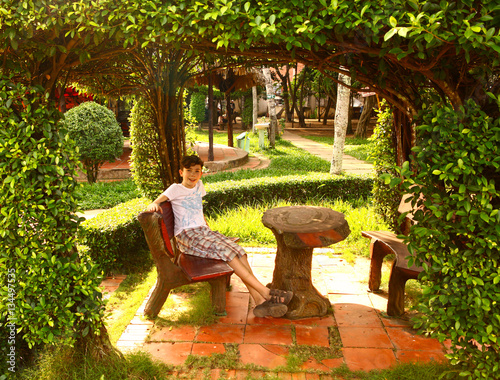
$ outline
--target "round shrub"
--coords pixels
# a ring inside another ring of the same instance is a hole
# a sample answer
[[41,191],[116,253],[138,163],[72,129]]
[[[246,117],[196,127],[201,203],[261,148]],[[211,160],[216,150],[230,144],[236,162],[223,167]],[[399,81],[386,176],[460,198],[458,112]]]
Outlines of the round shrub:
[[105,107],[93,102],[85,102],[65,113],[65,121],[69,134],[70,138],[74,140],[79,150],[79,156],[87,173],[87,179],[89,183],[96,183],[99,169],[106,161],[113,161],[122,154],[123,148],[123,134],[120,126],[117,121],[113,112]]
[[189,108],[190,113],[191,117],[193,117],[196,122],[196,123],[200,123],[204,121],[205,119],[205,100],[206,96],[204,93],[198,92],[194,92],[191,96],[191,100]]

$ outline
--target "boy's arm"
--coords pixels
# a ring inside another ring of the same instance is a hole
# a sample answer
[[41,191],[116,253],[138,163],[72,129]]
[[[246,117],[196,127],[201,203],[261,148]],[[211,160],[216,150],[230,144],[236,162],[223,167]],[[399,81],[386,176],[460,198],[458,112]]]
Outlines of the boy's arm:
[[157,199],[147,206],[147,211],[150,212],[157,212],[161,213],[162,212],[161,209],[160,204],[165,201],[169,200],[169,198],[163,194],[161,194]]

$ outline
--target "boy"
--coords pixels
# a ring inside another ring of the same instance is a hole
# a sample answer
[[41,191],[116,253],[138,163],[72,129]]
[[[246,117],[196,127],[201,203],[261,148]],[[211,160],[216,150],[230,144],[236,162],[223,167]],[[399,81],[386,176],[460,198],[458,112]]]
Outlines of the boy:
[[272,290],[263,285],[254,275],[248,262],[246,253],[244,249],[225,236],[209,228],[203,215],[202,198],[206,193],[205,189],[201,180],[202,174],[203,161],[196,155],[182,157],[180,174],[182,178],[182,184],[173,184],[152,203],[146,209],[151,212],[161,212],[160,204],[167,200],[171,201],[175,219],[175,228],[174,233],[180,250],[187,254],[226,261],[236,274],[244,282],[256,304],[254,315],[258,317],[282,317],[288,310],[287,305],[293,296],[291,291]]

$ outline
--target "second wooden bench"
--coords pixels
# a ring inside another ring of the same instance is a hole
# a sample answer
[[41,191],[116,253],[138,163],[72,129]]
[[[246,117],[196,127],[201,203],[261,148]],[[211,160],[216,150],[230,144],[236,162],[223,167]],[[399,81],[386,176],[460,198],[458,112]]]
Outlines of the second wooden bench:
[[[415,265],[409,266],[408,261],[410,254],[402,239],[398,238],[396,234],[386,231],[361,231],[362,236],[371,239],[370,248],[370,260],[369,291],[379,291],[381,279],[381,270],[384,257],[390,254],[395,255],[390,274],[388,294],[387,314],[391,316],[401,316],[404,312],[405,285],[408,279],[417,279],[423,268]],[[411,211],[407,202],[406,203],[407,195],[401,201],[398,211],[402,213]]]

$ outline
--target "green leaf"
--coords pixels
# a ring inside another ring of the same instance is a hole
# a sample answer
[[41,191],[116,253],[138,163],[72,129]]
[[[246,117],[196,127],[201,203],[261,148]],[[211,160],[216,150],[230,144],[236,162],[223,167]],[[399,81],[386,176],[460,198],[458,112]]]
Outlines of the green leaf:
[[397,25],[397,21],[395,17],[394,16],[390,16],[389,21],[389,23],[394,29]]
[[397,30],[398,29],[394,28],[390,30],[384,35],[384,41],[386,41],[393,37],[397,32]]
[[251,6],[251,3],[250,2],[246,2],[244,5],[244,9],[247,14]]

